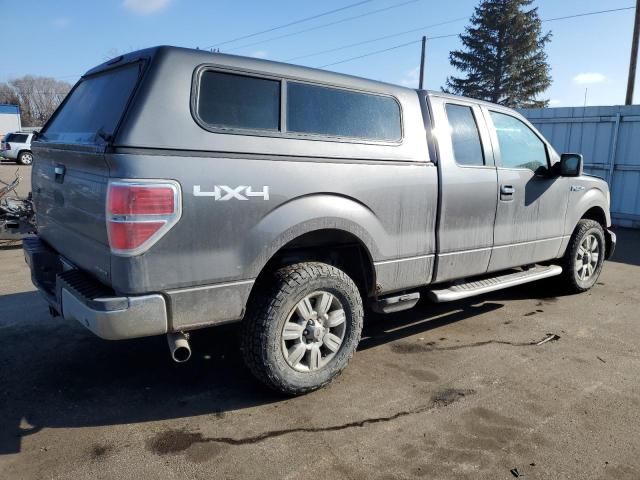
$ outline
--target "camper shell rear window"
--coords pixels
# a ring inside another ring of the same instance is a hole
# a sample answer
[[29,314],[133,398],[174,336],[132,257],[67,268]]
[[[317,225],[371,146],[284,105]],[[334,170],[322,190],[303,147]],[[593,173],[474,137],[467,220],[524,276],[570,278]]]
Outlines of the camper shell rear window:
[[140,74],[142,62],[134,62],[81,79],[71,92],[46,126],[39,138],[41,141],[58,143],[97,144],[108,143],[115,132],[120,121],[124,114],[131,96],[137,84]]

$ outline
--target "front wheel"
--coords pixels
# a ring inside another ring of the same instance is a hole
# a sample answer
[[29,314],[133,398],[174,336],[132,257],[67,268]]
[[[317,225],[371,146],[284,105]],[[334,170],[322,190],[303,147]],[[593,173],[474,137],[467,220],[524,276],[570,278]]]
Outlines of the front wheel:
[[321,388],[336,378],[347,365],[354,353],[360,339],[363,321],[363,304],[358,288],[347,274],[333,266],[316,261],[291,265],[276,271],[272,277],[255,288],[260,288],[242,323],[241,343],[245,362],[256,378],[271,388],[287,394],[296,395],[305,393]]
[[31,152],[30,152],[24,151],[26,152],[21,152],[18,157],[18,163],[22,165],[31,165],[33,160],[33,157]]
[[606,250],[606,245],[603,227],[598,222],[587,219],[581,219],[572,235],[563,260],[563,284],[569,293],[579,293],[590,289],[596,282],[601,272]]

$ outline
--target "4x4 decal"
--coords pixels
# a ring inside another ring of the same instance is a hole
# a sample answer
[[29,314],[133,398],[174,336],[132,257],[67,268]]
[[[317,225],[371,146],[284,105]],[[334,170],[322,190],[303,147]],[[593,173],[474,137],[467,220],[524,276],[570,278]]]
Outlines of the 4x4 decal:
[[262,197],[263,200],[269,200],[269,186],[263,186],[261,191],[253,191],[251,186],[245,186],[231,187],[224,185],[215,185],[212,191],[202,191],[200,185],[194,185],[193,190],[193,195],[197,197],[212,197],[217,201],[228,201],[232,199],[243,200],[248,200],[252,197]]

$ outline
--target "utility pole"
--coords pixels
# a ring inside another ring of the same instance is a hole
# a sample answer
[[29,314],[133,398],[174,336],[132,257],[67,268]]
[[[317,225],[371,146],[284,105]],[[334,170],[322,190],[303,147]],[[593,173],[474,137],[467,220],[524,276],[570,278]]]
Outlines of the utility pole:
[[634,86],[635,83],[637,61],[638,53],[638,45],[640,37],[640,0],[636,0],[635,16],[633,37],[631,49],[631,55],[629,67],[629,72],[625,104],[630,106],[633,102]]
[[583,107],[586,107],[587,103],[587,100],[588,88],[585,88],[584,100]]
[[[422,39],[421,59],[420,63],[419,82],[419,89],[423,89],[424,71],[425,62],[426,48],[426,36],[423,36]],[[640,4],[640,0],[636,0],[639,2]]]

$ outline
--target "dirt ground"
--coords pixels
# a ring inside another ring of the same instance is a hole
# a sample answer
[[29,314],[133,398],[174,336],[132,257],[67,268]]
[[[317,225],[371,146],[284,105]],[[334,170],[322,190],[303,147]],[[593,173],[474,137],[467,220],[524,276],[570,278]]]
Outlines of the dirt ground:
[[[345,373],[326,389],[298,398],[284,398],[268,391],[255,382],[243,366],[236,345],[236,325],[194,333],[192,360],[185,364],[172,363],[163,337],[109,343],[94,336],[80,325],[49,317],[46,305],[31,284],[20,248],[0,249],[0,479],[118,478],[153,479],[293,478],[362,479],[420,478],[439,479],[508,479],[520,475],[527,479],[640,479],[640,287],[640,231],[618,230],[619,244],[614,260],[606,263],[598,284],[589,293],[561,297],[549,282],[530,284],[463,302],[439,305],[423,302],[413,310],[389,316],[366,315],[363,343]],[[16,167],[4,163],[0,168],[2,179]],[[561,336],[558,340],[534,345],[551,333]]]

